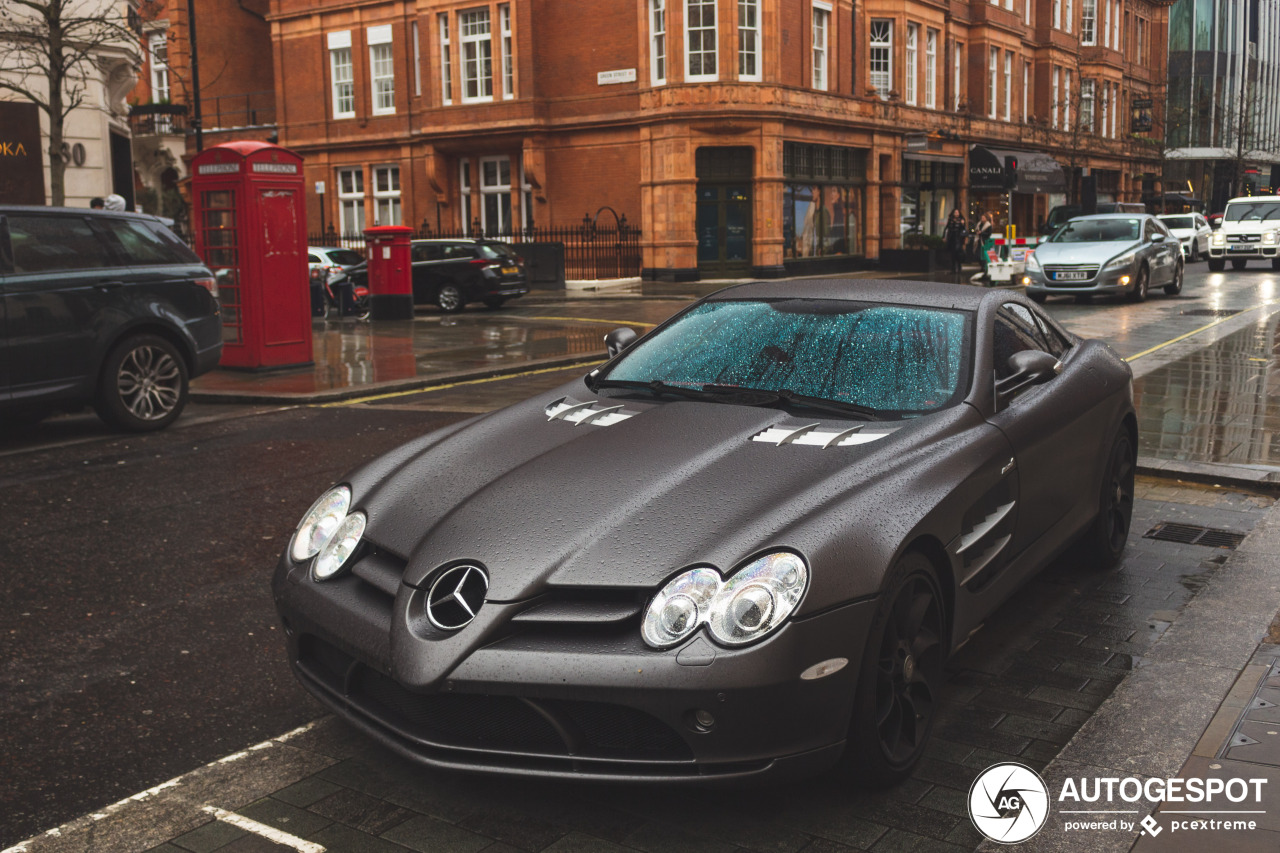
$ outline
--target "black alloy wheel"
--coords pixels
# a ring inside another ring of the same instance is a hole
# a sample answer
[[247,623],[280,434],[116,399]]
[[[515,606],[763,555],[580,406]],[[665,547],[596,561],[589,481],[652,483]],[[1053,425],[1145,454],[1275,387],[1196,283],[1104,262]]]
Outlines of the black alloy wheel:
[[461,311],[465,304],[460,288],[454,284],[445,284],[440,287],[436,297],[436,303],[441,310],[446,313],[455,313]]
[[1131,524],[1134,502],[1135,458],[1133,444],[1127,431],[1123,428],[1113,444],[1103,479],[1098,512],[1093,523],[1081,539],[1083,550],[1082,557],[1089,563],[1089,567],[1103,570],[1110,569],[1118,563],[1126,545]]
[[1129,296],[1130,301],[1137,303],[1145,301],[1149,291],[1150,275],[1149,268],[1144,264],[1139,269],[1134,287]]
[[845,772],[862,785],[896,784],[908,777],[924,750],[937,712],[945,660],[946,608],[932,563],[920,552],[909,551],[896,563],[879,604],[864,653],[844,764]]
[[1184,265],[1180,257],[1175,266],[1175,270],[1173,278],[1169,284],[1165,285],[1164,290],[1165,294],[1171,296],[1176,296],[1180,294],[1182,290],[1184,281]]

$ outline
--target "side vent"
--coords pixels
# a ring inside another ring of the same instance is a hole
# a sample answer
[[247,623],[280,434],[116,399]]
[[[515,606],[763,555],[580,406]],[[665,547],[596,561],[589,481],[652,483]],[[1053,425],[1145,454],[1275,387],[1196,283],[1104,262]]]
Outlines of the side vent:
[[886,437],[896,430],[869,433],[864,431],[865,425],[861,424],[842,430],[824,429],[817,423],[796,426],[782,426],[776,425],[753,436],[752,440],[780,446],[792,444],[814,446],[825,448],[851,446],[869,443]]
[[550,421],[562,420],[580,426],[586,424],[601,426],[609,426],[632,417],[637,413],[624,411],[623,405],[604,406],[598,401],[580,402],[568,397],[563,397],[548,405],[544,411]]

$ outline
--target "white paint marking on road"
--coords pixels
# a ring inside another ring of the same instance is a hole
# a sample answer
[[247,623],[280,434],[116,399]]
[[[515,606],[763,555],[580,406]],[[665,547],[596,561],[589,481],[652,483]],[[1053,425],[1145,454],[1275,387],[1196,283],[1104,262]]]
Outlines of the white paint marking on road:
[[226,764],[234,762],[248,755],[248,751],[237,752],[219,759],[217,763],[222,764]]
[[297,736],[308,733],[319,724],[322,720],[315,720],[277,737],[267,743],[283,743]]
[[326,848],[322,846],[232,812],[217,807],[205,805],[202,810],[219,820],[264,838],[274,843],[288,846],[302,853],[326,853]]

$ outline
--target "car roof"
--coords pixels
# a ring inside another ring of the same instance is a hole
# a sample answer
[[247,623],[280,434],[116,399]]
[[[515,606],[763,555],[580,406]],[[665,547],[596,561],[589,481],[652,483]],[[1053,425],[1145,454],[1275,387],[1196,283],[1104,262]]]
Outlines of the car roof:
[[419,238],[411,240],[411,243],[425,244],[428,243],[465,243],[474,244],[499,243],[504,241],[485,238],[460,237],[462,238]]
[[1157,218],[1150,214],[1146,213],[1130,212],[1131,213],[1119,212],[1117,213],[1093,214],[1087,214],[1074,217],[1069,221],[1092,220],[1098,219],[1109,220],[1117,220],[1139,218]]
[[731,286],[706,297],[710,302],[743,299],[829,299],[954,309],[969,311],[976,310],[990,290],[952,283],[900,280],[823,278],[797,281],[754,282]]
[[1280,201],[1280,195],[1267,195],[1265,196],[1253,196],[1239,197],[1228,200],[1227,204],[1242,202],[1275,202]]
[[8,214],[17,213],[102,216],[113,217],[123,217],[153,221],[163,221],[156,215],[135,211],[117,211],[101,209],[70,207],[56,207],[37,205],[18,205],[0,204],[0,213]]

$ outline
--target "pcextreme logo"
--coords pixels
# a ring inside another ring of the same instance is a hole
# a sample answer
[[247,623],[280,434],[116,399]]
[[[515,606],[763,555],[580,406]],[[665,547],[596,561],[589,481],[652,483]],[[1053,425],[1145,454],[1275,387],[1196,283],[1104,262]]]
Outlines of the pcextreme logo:
[[[1260,806],[1265,778],[1194,778],[1152,779],[1107,777],[1095,778],[1066,778],[1056,798],[1064,833],[1120,831],[1156,837],[1167,829],[1173,834],[1192,832],[1227,833],[1257,830],[1257,816],[1267,814]],[[1018,844],[1035,836],[1049,820],[1052,800],[1046,783],[1034,770],[1017,763],[1000,763],[987,768],[975,780],[969,792],[968,807],[972,823],[987,839],[1002,844]],[[1160,810],[1139,820],[1139,802],[1158,804]],[[1193,804],[1196,808],[1178,808],[1183,804]]]

